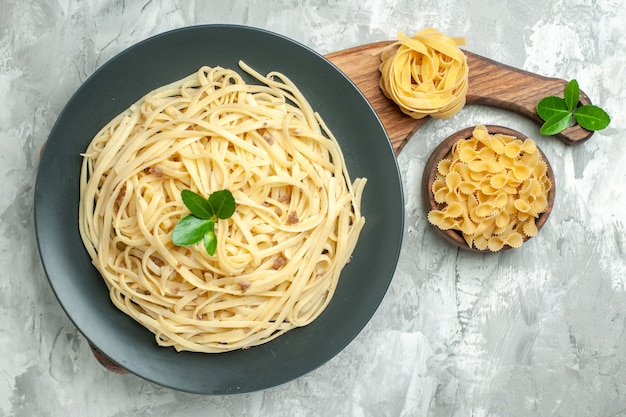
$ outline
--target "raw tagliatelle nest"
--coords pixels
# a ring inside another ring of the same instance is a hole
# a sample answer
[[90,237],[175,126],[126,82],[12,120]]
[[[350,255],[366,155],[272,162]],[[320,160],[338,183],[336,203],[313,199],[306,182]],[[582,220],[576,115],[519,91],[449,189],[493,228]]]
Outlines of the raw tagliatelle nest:
[[458,46],[466,44],[464,38],[452,38],[432,28],[420,30],[410,38],[400,31],[397,36],[398,40],[390,45],[382,51],[379,69],[381,74],[380,86],[385,96],[395,102],[404,113],[417,119],[429,116],[436,118],[446,118],[455,114],[465,105],[468,86],[468,78],[469,70],[466,57]]

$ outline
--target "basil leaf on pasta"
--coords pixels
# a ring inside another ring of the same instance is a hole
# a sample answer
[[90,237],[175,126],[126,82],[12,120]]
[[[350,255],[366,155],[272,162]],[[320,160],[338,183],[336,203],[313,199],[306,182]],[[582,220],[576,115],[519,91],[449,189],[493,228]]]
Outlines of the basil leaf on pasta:
[[211,207],[213,215],[220,219],[226,219],[230,217],[234,214],[236,207],[235,199],[232,194],[229,190],[220,190],[212,193],[209,197],[208,202]]
[[212,220],[201,219],[193,215],[185,216],[177,223],[172,232],[172,242],[177,246],[186,246],[194,244],[200,241],[209,230],[213,230],[214,224]]
[[214,215],[213,209],[209,203],[209,201],[200,195],[190,190],[185,189],[181,191],[181,197],[186,207],[190,210],[192,214],[201,219],[210,220]]
[[216,251],[217,247],[217,237],[214,231],[215,230],[210,230],[205,233],[203,238],[203,242],[205,249],[209,255],[214,255]]

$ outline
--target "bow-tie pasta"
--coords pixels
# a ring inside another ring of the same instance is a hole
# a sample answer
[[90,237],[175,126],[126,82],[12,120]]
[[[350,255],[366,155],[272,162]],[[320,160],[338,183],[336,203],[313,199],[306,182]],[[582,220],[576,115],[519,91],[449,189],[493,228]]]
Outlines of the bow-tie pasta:
[[437,174],[431,190],[439,209],[428,212],[428,221],[443,230],[455,230],[461,232],[468,246],[481,250],[498,251],[507,245],[514,248],[520,247],[526,239],[537,234],[536,218],[548,209],[548,194],[552,186],[545,163],[534,141],[528,138],[523,141],[513,136],[489,133],[486,127],[481,125],[474,129],[472,137],[454,143],[451,152],[437,165]]

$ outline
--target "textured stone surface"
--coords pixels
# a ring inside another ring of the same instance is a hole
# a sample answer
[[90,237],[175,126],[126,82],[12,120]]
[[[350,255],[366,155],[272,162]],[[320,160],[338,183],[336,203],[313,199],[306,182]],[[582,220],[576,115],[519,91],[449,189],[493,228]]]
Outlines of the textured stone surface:
[[[599,0],[502,2],[470,0],[459,1],[359,0],[337,1],[216,1],[4,0],[0,2],[0,262],[0,416],[72,416],[117,417],[143,415],[196,416],[476,416],[626,416],[626,306],[625,219],[626,144],[624,140],[626,13],[622,0]],[[48,284],[38,258],[33,223],[33,191],[39,151],[67,99],[93,71],[117,53],[146,37],[174,28],[201,23],[238,23],[272,30],[326,53],[365,43],[393,38],[398,29],[408,33],[432,26],[448,34],[466,36],[468,50],[542,75],[578,80],[583,90],[614,117],[610,127],[574,148],[540,135],[536,124],[510,113],[483,107],[468,107],[451,119],[427,122],[398,156],[406,195],[406,230],[400,262],[389,291],[371,322],[346,349],[324,366],[300,379],[266,391],[229,397],[202,397],[168,390],[133,376],[109,373],[94,360],[87,343],[60,308]],[[521,249],[492,255],[478,255],[459,251],[438,240],[426,221],[418,191],[425,159],[440,140],[456,130],[478,123],[503,124],[535,138],[550,160],[557,177],[557,203],[545,228]]]

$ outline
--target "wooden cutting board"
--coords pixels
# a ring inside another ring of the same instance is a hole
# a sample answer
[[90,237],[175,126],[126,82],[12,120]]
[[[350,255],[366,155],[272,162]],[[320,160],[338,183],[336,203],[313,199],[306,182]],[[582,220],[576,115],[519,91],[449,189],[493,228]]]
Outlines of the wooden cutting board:
[[[546,77],[499,63],[468,51],[463,51],[468,58],[469,72],[469,84],[466,105],[480,104],[509,110],[542,124],[543,122],[535,112],[536,104],[544,97],[551,95],[563,97],[563,93],[567,80]],[[431,118],[414,119],[400,111],[397,105],[385,97],[379,87],[380,73],[378,69],[380,62],[379,51],[394,41],[384,41],[355,47],[325,55],[328,59],[350,78],[362,92],[378,115],[397,154],[418,129]],[[576,125],[566,129],[556,137],[568,145],[581,143],[590,138],[593,133]],[[588,96],[581,91],[580,104],[591,104]]]
[[[550,95],[563,96],[563,91],[567,81],[561,79],[549,78],[508,66],[470,52],[464,51],[468,59],[469,69],[469,86],[466,104],[482,104],[509,110],[527,117],[538,123],[542,123],[535,110],[536,104],[544,97]],[[383,41],[364,45],[328,54],[326,58],[348,76],[362,92],[378,115],[390,138],[393,147],[397,155],[414,134],[429,118],[415,119],[401,112],[396,104],[385,97],[379,87],[380,74],[378,69],[380,62],[379,51],[394,41]],[[567,129],[555,137],[570,145],[581,143],[591,137],[592,133],[576,125]],[[108,370],[118,373],[128,372],[113,362],[92,345],[90,345],[95,358]],[[588,96],[581,91],[580,104],[591,104]]]

